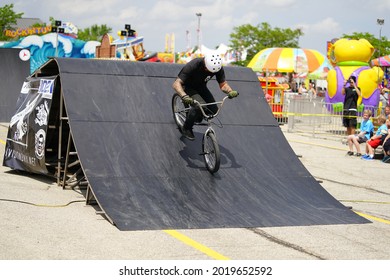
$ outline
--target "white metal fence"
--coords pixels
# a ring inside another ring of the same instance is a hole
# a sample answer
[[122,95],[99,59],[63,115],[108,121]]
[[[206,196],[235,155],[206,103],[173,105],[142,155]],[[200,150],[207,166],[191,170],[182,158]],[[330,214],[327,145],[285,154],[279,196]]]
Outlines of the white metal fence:
[[[289,96],[285,96],[283,104],[277,103],[270,103],[270,105],[275,117],[280,124],[288,125],[288,132],[299,132],[309,134],[313,137],[321,137],[330,136],[342,139],[345,138],[346,133],[346,129],[342,124],[342,104],[325,103],[323,98],[312,98],[300,95],[291,95]],[[359,128],[360,123],[362,120],[363,110],[367,109],[371,110],[374,122],[375,123],[374,117],[378,115],[379,112],[377,107],[365,106],[359,106],[357,119]]]

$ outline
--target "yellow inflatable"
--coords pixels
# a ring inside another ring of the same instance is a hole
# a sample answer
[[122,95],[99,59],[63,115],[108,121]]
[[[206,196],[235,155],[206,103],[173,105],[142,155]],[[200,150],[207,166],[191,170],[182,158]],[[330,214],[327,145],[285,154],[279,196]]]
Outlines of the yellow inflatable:
[[344,96],[340,93],[344,84],[344,80],[349,78],[351,76],[355,76],[357,80],[357,84],[360,88],[363,96],[359,98],[358,103],[371,106],[377,106],[379,101],[380,91],[377,85],[382,81],[384,73],[382,69],[378,67],[371,68],[369,65],[369,61],[374,51],[374,47],[365,39],[356,40],[350,39],[339,39],[331,46],[330,53],[330,59],[332,63],[336,65],[334,69],[330,70],[327,77],[328,87],[328,91],[326,95],[326,101],[330,103],[344,102]]

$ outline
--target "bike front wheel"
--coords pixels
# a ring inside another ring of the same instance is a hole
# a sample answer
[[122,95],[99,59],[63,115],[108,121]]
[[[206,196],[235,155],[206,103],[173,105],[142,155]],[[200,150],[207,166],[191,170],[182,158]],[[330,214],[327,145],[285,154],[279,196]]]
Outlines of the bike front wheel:
[[208,131],[204,134],[202,144],[204,161],[207,169],[212,174],[218,171],[220,166],[220,152],[216,137],[214,132],[212,131]]
[[182,128],[187,117],[188,109],[189,106],[184,104],[179,94],[175,93],[172,98],[172,107],[173,117],[176,124],[181,131],[181,127]]

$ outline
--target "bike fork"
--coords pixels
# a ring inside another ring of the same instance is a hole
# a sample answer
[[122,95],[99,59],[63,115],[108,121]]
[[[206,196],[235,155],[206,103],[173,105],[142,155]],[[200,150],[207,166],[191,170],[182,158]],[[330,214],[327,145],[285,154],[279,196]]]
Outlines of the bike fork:
[[[205,142],[206,138],[209,133],[212,133],[216,139],[216,134],[214,130],[210,125],[204,133],[203,136],[203,145]],[[199,155],[203,156],[209,154],[207,153],[203,151],[203,152],[199,154]]]

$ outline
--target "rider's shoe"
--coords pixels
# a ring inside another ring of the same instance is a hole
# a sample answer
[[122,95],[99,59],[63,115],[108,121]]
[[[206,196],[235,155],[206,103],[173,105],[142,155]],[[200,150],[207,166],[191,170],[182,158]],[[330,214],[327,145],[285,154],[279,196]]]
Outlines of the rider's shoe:
[[184,127],[182,127],[181,131],[183,136],[192,141],[195,139],[194,133],[193,133],[192,129],[188,129]]

